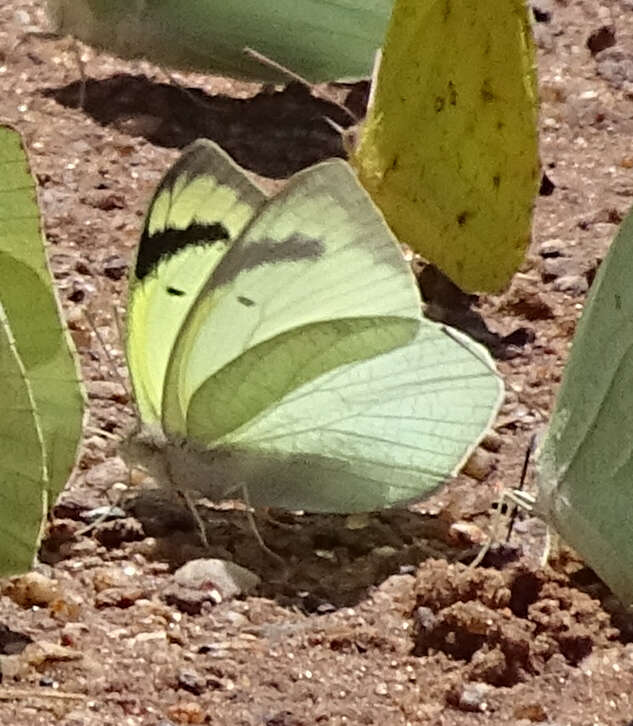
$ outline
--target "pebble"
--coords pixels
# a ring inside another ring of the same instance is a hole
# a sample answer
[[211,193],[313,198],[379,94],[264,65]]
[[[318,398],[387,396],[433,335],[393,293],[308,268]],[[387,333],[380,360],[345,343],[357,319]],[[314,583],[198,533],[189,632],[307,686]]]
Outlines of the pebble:
[[119,255],[112,255],[107,257],[104,263],[103,269],[105,276],[112,280],[118,281],[124,277],[127,271],[127,261]]
[[223,601],[242,595],[248,594],[260,584],[261,580],[255,573],[228,560],[212,559],[203,558],[190,561],[177,570],[174,574],[174,579],[177,585],[187,588],[207,591],[216,590]]
[[543,259],[540,266],[541,270],[541,277],[544,282],[550,282],[565,275],[569,274],[570,258],[561,256],[559,257],[547,257]]
[[380,696],[384,696],[388,694],[389,690],[387,684],[383,682],[376,684],[374,691],[375,694]]
[[203,591],[195,589],[176,586],[168,587],[163,593],[162,598],[166,604],[177,608],[181,611],[189,615],[199,615],[203,610],[204,604],[218,605],[222,600],[221,595],[217,590]]
[[46,641],[40,641],[31,644],[26,647],[20,657],[25,662],[32,666],[40,666],[45,663],[50,662],[65,662],[77,660],[83,658],[83,654],[79,651],[69,647]]
[[194,671],[183,670],[178,673],[178,687],[191,693],[194,695],[201,695],[206,689],[206,680],[201,675]]
[[170,706],[167,710],[167,714],[168,718],[178,724],[204,724],[206,717],[206,713],[198,703],[194,702],[179,702]]
[[500,451],[503,442],[503,438],[498,432],[494,431],[489,431],[482,440],[481,444],[483,448],[490,452],[496,452]]
[[481,448],[477,448],[470,456],[463,469],[463,473],[479,481],[483,481],[492,471],[495,465],[495,457],[493,453]]
[[95,601],[95,607],[99,609],[109,607],[116,607],[121,609],[125,609],[130,607],[147,595],[142,588],[135,587],[123,588],[115,588],[106,589],[97,594]]
[[513,714],[516,719],[523,719],[529,722],[541,723],[547,721],[547,713],[544,708],[540,703],[530,703],[516,706]]
[[98,542],[110,549],[116,548],[125,542],[130,542],[142,540],[145,536],[143,525],[137,519],[130,517],[123,519],[119,519],[97,525],[94,529],[94,535]]
[[557,258],[564,255],[564,248],[565,242],[561,239],[551,239],[540,244],[537,251],[539,256],[543,258]]
[[89,398],[100,400],[109,400],[124,404],[129,401],[129,394],[122,384],[116,381],[98,380],[90,380],[85,383],[85,385]]
[[588,281],[584,275],[574,274],[560,276],[553,284],[553,289],[560,292],[567,292],[574,296],[580,296],[587,292],[589,287]]
[[93,467],[86,473],[86,482],[89,486],[102,491],[106,491],[113,485],[118,482],[127,480],[128,470],[127,466],[120,457],[111,457]]
[[85,522],[91,524],[98,521],[110,521],[114,519],[121,519],[127,517],[126,512],[119,507],[107,505],[105,505],[85,511],[80,514],[80,518]]
[[3,593],[23,608],[29,608],[35,606],[45,607],[49,605],[60,597],[60,591],[58,581],[35,572],[30,572],[26,574],[12,578],[3,590]]
[[478,683],[469,683],[463,684],[456,695],[455,704],[459,709],[466,712],[483,713],[488,710],[488,704],[485,699],[491,688],[488,684]]

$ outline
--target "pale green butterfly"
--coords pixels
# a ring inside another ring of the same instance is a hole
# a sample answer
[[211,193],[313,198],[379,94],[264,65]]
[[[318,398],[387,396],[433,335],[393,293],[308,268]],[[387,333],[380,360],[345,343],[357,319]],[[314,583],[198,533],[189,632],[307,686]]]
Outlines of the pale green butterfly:
[[540,449],[538,471],[539,492],[533,510],[558,532],[595,570],[625,603],[633,603],[633,287],[630,282],[633,265],[633,213],[628,213],[595,279],[579,323],[547,433]]
[[144,58],[169,67],[268,81],[288,82],[287,76],[245,54],[243,49],[250,47],[311,82],[359,79],[370,75],[375,52],[381,46],[394,0],[233,0],[229,3],[212,0],[48,0],[47,4],[56,32],[71,35],[93,46],[126,58]]
[[293,176],[281,193],[270,200],[216,144],[200,140],[189,147],[162,180],[152,200],[130,284],[127,353],[142,429],[133,451],[158,478],[217,499],[247,495],[252,505],[315,511],[347,512],[378,509],[420,498],[433,490],[460,467],[489,427],[501,401],[502,385],[487,351],[464,336],[422,318],[418,287],[392,233],[345,161],[323,162]]
[[45,253],[36,196],[36,188],[18,132],[6,126],[0,126],[0,375],[3,381],[0,390],[0,571],[2,576],[30,569],[38,546],[45,516],[66,483],[75,463],[83,422],[84,400],[79,382],[73,344],[63,324]]

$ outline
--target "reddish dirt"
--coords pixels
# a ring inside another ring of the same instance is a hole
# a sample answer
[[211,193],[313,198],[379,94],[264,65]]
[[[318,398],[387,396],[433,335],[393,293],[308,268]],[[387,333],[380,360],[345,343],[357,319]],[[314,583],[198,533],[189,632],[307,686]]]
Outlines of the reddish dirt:
[[[481,298],[479,308],[491,330],[505,336],[523,327],[522,340],[499,365],[508,387],[504,407],[470,477],[464,475],[412,511],[383,512],[360,522],[342,517],[276,515],[284,526],[260,518],[263,539],[286,561],[283,569],[257,546],[242,510],[209,506],[205,513],[213,555],[238,562],[261,576],[261,585],[247,597],[225,600],[178,585],[172,573],[183,562],[203,555],[188,511],[161,490],[137,494],[116,456],[116,441],[132,420],[129,398],[112,369],[126,376],[114,312],[124,317],[126,276],[151,191],[181,146],[202,134],[217,141],[273,191],[295,170],[342,151],[341,141],[323,116],[345,123],[336,107],[295,86],[273,91],[224,78],[176,75],[188,94],[147,63],[130,64],[83,49],[89,79],[84,110],[76,109],[78,69],[69,40],[46,40],[28,34],[45,28],[44,12],[36,0],[5,0],[0,9],[0,117],[23,131],[40,185],[43,216],[59,292],[80,357],[92,413],[77,474],[55,510],[36,571],[48,580],[0,583],[0,721],[15,725],[146,726],[192,723],[285,726],[363,724],[469,726],[542,723],[560,726],[625,726],[633,721],[633,626],[598,579],[564,547],[546,570],[537,564],[544,545],[544,526],[525,516],[518,522],[511,545],[493,547],[480,570],[466,568],[486,531],[489,507],[503,487],[517,484],[528,439],[546,422],[588,283],[633,198],[633,5],[630,0],[537,0],[543,169],[555,187],[537,201],[533,247],[507,293]],[[127,516],[81,532],[87,510],[116,500],[124,491]],[[603,25],[615,29],[615,44],[596,52],[611,40]]]

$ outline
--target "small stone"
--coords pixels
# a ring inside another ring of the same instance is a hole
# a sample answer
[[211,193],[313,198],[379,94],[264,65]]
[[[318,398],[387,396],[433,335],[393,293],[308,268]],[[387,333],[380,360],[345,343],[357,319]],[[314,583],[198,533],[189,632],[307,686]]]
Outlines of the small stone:
[[564,256],[564,242],[560,239],[552,239],[544,242],[538,247],[537,254],[543,258],[555,258]]
[[45,607],[60,597],[60,593],[58,581],[47,577],[36,572],[30,572],[30,573],[12,578],[3,590],[3,594],[6,595],[23,608],[29,608],[35,606]]
[[86,523],[91,524],[100,521],[110,521],[116,519],[121,519],[127,516],[124,510],[118,507],[107,505],[94,508],[81,513],[81,519]]
[[129,608],[141,599],[147,594],[140,588],[129,587],[131,588],[109,588],[102,591],[95,597],[95,607],[99,609],[109,607],[116,607],[122,609]]
[[177,608],[181,611],[189,615],[199,615],[202,611],[205,604],[217,605],[223,600],[218,590],[204,591],[197,590],[195,589],[175,586],[166,589],[162,594],[162,598],[166,604]]
[[459,521],[451,524],[448,532],[448,536],[451,542],[457,545],[465,546],[476,545],[481,545],[486,541],[487,537],[486,533],[478,526],[471,522]]
[[384,696],[388,694],[389,690],[387,684],[383,682],[376,684],[374,691],[375,694],[380,696]]
[[99,400],[110,400],[119,403],[124,404],[129,401],[129,394],[121,383],[114,381],[92,380],[85,383],[89,398]]
[[68,647],[77,648],[81,640],[82,636],[89,632],[89,628],[84,623],[76,622],[66,623],[61,631],[60,636],[61,644]]
[[562,256],[558,257],[547,257],[543,259],[540,266],[541,270],[541,277],[544,282],[550,282],[569,273],[570,262],[570,258]]
[[554,282],[553,289],[560,292],[565,292],[575,296],[580,296],[587,292],[589,285],[585,275],[571,274],[569,275],[565,275],[559,278]]
[[[128,467],[120,457],[112,457],[93,467],[86,473],[86,482],[88,486],[100,491],[105,491],[118,482],[127,480]],[[92,507],[84,507],[86,509]]]
[[63,621],[76,620],[80,617],[83,600],[80,595],[73,593],[65,593],[63,596],[55,600],[49,605],[49,609],[52,615],[58,620]]
[[233,627],[238,628],[242,628],[248,626],[250,623],[249,619],[243,614],[238,612],[232,611],[228,611],[224,613],[224,617]]
[[481,448],[477,448],[471,455],[465,465],[462,471],[465,474],[479,481],[483,481],[493,470],[495,465],[495,458],[494,454]]
[[483,713],[488,710],[488,705],[485,699],[491,688],[489,685],[482,683],[465,683],[456,692],[449,695],[451,702],[459,709],[466,712]]
[[371,521],[371,513],[362,512],[360,513],[353,513],[346,517],[344,525],[346,529],[353,531],[364,529],[370,525]]
[[383,558],[388,558],[398,554],[398,550],[394,547],[389,545],[383,545],[373,549],[372,552],[373,555]]
[[21,656],[16,654],[17,655],[7,655],[0,656],[0,672],[3,683],[5,683],[11,679],[15,679],[23,675],[28,669],[28,665]]
[[431,608],[424,606],[418,606],[414,612],[414,620],[419,629],[424,632],[430,632],[436,627],[437,617]]
[[83,655],[80,651],[58,644],[46,641],[41,641],[31,644],[26,647],[21,656],[25,662],[32,666],[40,666],[45,663],[50,662],[67,662],[81,659]]
[[191,693],[194,695],[200,695],[206,690],[206,680],[201,675],[194,671],[183,670],[178,673],[178,687]]
[[492,430],[487,433],[484,437],[481,443],[482,447],[488,451],[496,453],[500,451],[503,441],[502,436],[496,431]]
[[112,280],[118,281],[124,277],[127,271],[127,261],[118,255],[110,255],[104,262],[103,270],[106,277]]
[[529,721],[538,723],[547,721],[548,716],[543,706],[539,703],[532,703],[530,704],[525,704],[514,707],[514,717],[517,719],[525,719]]
[[101,567],[94,569],[92,575],[93,585],[97,593],[101,592],[107,589],[128,587],[132,584],[132,580],[130,576],[125,574],[121,568],[117,567]]
[[206,716],[205,712],[199,704],[195,702],[178,702],[167,709],[167,717],[178,724],[200,724],[204,723]]
[[143,525],[136,519],[128,516],[127,518],[106,522],[96,526],[94,530],[94,536],[102,545],[110,549],[116,548],[125,542],[130,542],[142,540],[145,536]]
[[216,559],[196,559],[185,564],[174,573],[174,579],[178,586],[205,591],[216,590],[224,600],[247,594],[257,587],[261,581],[257,575],[231,561]]

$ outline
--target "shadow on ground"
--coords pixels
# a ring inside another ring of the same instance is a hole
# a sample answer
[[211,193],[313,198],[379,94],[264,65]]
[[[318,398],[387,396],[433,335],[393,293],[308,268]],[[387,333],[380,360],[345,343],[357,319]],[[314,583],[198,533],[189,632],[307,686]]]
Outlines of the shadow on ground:
[[[274,178],[284,178],[318,161],[335,156],[345,156],[340,134],[325,120],[330,119],[343,128],[352,124],[352,118],[337,105],[313,96],[309,89],[298,83],[292,83],[281,90],[263,91],[250,98],[242,99],[220,95],[209,95],[199,88],[187,88],[153,81],[145,76],[121,73],[102,80],[90,79],[86,81],[83,111],[103,126],[113,126],[126,133],[143,137],[153,144],[171,148],[182,148],[197,138],[205,137],[216,141],[241,165],[263,176]],[[62,87],[43,89],[42,94],[69,108],[77,108],[81,85],[78,80]]]

